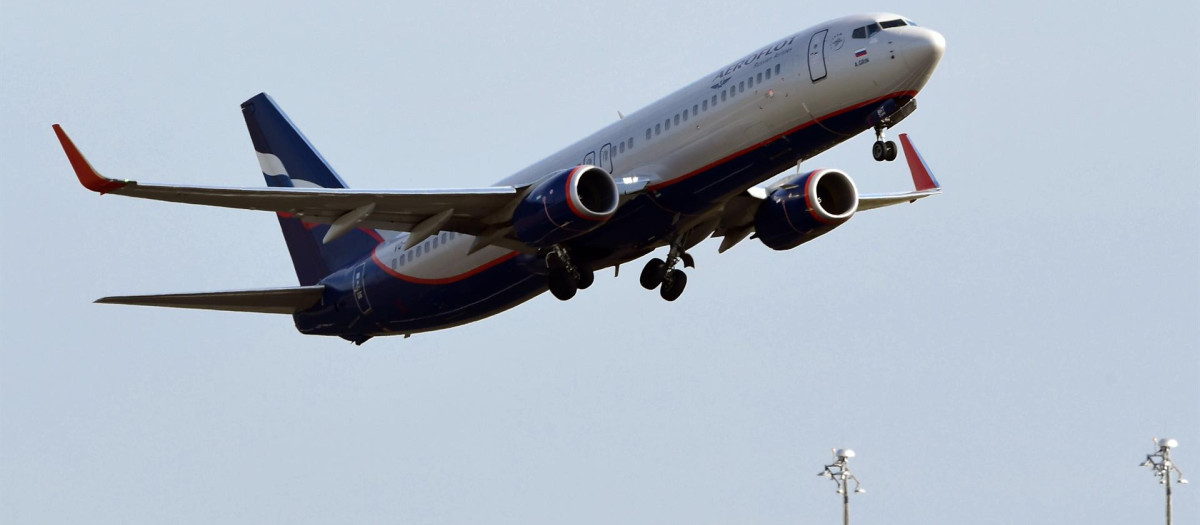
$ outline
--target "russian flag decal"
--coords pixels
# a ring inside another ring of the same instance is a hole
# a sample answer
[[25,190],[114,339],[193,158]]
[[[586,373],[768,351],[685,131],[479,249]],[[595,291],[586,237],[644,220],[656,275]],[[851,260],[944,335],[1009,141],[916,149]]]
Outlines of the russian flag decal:
[[855,56],[856,58],[860,58],[867,55],[867,50],[864,48],[855,52]]

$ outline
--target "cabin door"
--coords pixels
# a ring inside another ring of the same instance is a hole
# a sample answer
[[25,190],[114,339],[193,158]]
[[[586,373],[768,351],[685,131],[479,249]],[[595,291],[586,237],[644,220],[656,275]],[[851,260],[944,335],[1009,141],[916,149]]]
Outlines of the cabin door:
[[808,65],[812,82],[816,82],[825,78],[827,73],[824,54],[825,40],[829,30],[821,30],[813,35],[808,46]]

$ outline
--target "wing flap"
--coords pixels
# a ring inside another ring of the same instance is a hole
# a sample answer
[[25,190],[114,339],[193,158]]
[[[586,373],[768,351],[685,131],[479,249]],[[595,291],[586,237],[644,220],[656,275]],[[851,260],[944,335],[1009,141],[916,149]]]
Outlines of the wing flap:
[[325,287],[321,285],[267,289],[214,292],[105,297],[94,301],[98,303],[196,309],[283,314],[292,314],[310,308],[320,301]]

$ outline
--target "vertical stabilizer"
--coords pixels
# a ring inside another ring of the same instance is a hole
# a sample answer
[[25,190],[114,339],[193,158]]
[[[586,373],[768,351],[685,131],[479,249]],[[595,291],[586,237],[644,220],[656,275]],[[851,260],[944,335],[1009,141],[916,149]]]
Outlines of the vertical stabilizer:
[[[267,185],[272,187],[347,188],[346,184],[268,95],[261,93],[242,103],[241,108]],[[327,243],[321,242],[329,229],[328,225],[304,222],[300,218],[280,213],[279,220],[300,284],[306,286],[317,284],[322,278],[367,256],[383,239],[379,231],[363,228],[358,228]]]

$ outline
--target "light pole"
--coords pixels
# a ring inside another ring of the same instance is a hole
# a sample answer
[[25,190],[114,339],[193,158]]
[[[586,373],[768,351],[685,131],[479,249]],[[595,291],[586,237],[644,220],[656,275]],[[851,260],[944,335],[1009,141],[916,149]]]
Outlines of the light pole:
[[1178,442],[1173,439],[1162,439],[1154,438],[1154,443],[1158,448],[1155,453],[1147,455],[1145,460],[1140,466],[1151,468],[1161,484],[1165,486],[1166,500],[1166,525],[1172,525],[1172,484],[1171,473],[1175,472],[1178,484],[1188,484],[1187,480],[1183,477],[1183,473],[1170,457],[1170,450],[1178,446]]
[[824,466],[824,470],[817,475],[834,480],[837,485],[836,493],[842,495],[843,503],[843,525],[849,525],[849,491],[848,484],[851,479],[855,484],[854,493],[866,493],[865,489],[861,488],[859,481],[848,467],[848,459],[856,456],[852,449],[833,449],[834,462]]

